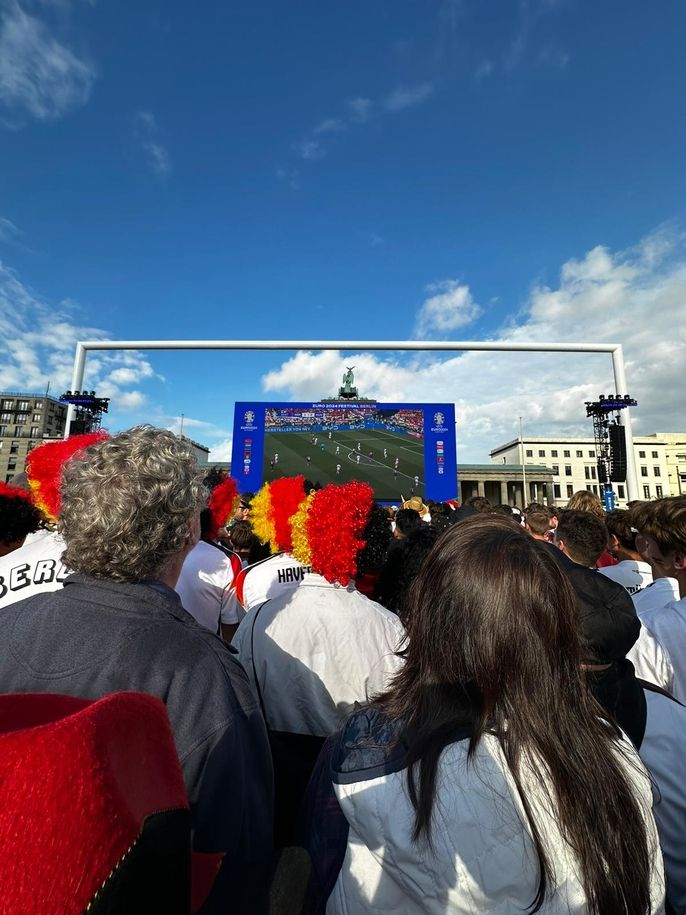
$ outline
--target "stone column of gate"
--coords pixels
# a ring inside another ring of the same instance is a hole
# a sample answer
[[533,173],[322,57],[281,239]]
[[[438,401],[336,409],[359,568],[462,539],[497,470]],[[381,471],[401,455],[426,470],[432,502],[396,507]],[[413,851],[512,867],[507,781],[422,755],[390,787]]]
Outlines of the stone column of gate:
[[508,485],[507,481],[500,481],[501,503],[507,505],[509,504]]

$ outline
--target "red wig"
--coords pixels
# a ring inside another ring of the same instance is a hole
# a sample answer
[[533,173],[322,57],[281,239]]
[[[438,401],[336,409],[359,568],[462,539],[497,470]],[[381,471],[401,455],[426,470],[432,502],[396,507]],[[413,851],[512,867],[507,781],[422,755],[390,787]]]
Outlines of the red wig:
[[313,569],[332,583],[336,582],[345,585],[357,575],[357,555],[365,545],[365,541],[361,539],[373,504],[373,490],[367,483],[351,482],[343,485],[330,484],[316,493],[310,507],[306,523],[307,534],[311,551],[311,564]]
[[238,493],[237,483],[233,478],[228,477],[212,490],[208,505],[211,515],[211,526],[208,532],[209,539],[216,539],[221,529],[235,510]]
[[37,447],[28,454],[26,465],[26,472],[33,495],[34,503],[51,520],[57,520],[61,507],[61,498],[60,493],[62,468],[66,462],[85,449],[110,437],[104,431],[87,434],[70,436],[68,439],[56,442],[49,442]]
[[271,504],[270,512],[275,534],[275,541],[272,545],[272,551],[292,551],[292,530],[290,521],[306,497],[303,476],[279,478],[270,483]]

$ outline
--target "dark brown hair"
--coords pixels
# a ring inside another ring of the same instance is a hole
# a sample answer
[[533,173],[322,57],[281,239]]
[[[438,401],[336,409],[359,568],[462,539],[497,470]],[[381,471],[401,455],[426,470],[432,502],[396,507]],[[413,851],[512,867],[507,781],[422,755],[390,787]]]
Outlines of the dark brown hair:
[[544,545],[533,540],[517,524],[497,515],[472,517],[444,532],[426,559],[411,589],[406,662],[387,693],[377,701],[386,714],[403,722],[403,740],[408,747],[408,787],[415,814],[414,838],[431,840],[431,821],[440,755],[461,726],[472,724],[469,760],[486,732],[497,737],[519,792],[538,855],[540,874],[538,890],[530,908],[533,913],[542,906],[554,872],[523,784],[522,770],[527,768],[556,811],[560,830],[576,856],[590,912],[641,915],[650,909],[650,860],[645,822],[619,755],[616,726],[607,723],[583,680],[575,597],[568,582]]
[[564,541],[570,558],[577,563],[589,567],[594,567],[597,561],[608,545],[608,532],[604,521],[591,512],[580,510],[564,510],[560,515],[555,533],[556,541]]
[[663,554],[675,551],[679,554],[686,553],[686,496],[677,496],[639,504],[632,510],[631,515],[633,525],[643,535],[651,536],[655,541]]

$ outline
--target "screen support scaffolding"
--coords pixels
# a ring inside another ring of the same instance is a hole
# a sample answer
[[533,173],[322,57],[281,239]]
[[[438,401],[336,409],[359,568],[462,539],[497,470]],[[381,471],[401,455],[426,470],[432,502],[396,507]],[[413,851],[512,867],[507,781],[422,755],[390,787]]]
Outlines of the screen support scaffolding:
[[[473,351],[511,352],[611,353],[615,391],[627,391],[627,385],[622,344],[613,343],[532,343],[489,341],[337,341],[250,340],[234,341],[202,340],[145,340],[123,341],[98,340],[94,341],[79,341],[76,346],[71,389],[82,390],[87,355],[88,351],[119,350],[201,350],[309,351],[316,350],[367,351],[399,351],[450,352]],[[627,492],[629,501],[639,499],[629,408],[620,414],[620,423],[624,425],[627,454]],[[69,430],[74,411],[73,405],[69,405],[65,430]]]

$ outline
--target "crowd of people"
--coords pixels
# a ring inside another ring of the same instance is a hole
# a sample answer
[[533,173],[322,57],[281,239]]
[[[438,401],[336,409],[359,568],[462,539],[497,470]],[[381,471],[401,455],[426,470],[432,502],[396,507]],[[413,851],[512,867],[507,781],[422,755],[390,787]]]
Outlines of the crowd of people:
[[193,857],[214,856],[216,865],[186,911],[250,915],[277,911],[274,890],[285,849],[297,851],[298,886],[281,899],[279,912],[336,915],[371,913],[595,913],[601,915],[686,912],[686,628],[686,497],[659,499],[606,513],[591,492],[577,493],[564,508],[535,503],[520,509],[474,496],[465,503],[424,501],[418,494],[396,507],[380,506],[367,483],[315,486],[303,476],[271,479],[256,493],[239,493],[235,481],[215,471],[203,480],[187,441],[167,431],[143,425],[115,435],[77,436],[33,449],[22,486],[0,486],[0,693],[68,696],[94,701],[119,693],[143,693],[163,701],[188,802]]

